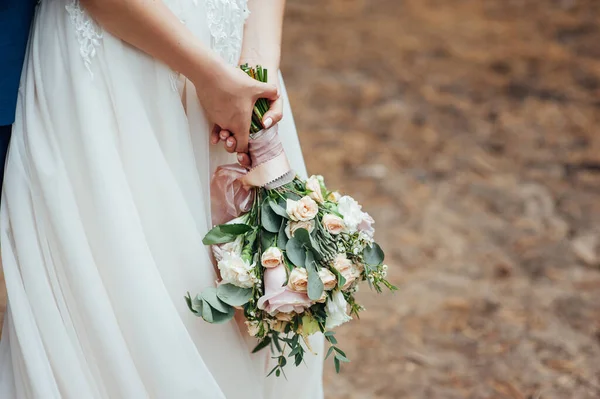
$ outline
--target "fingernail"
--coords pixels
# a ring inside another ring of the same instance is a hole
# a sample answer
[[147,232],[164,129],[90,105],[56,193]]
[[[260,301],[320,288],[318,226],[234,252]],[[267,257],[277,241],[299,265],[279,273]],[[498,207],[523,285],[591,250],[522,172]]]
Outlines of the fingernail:
[[229,141],[228,140],[226,144],[229,148],[233,147],[233,142]]
[[273,122],[272,118],[268,117],[270,118],[265,119],[263,123],[263,124],[265,128],[269,128],[272,124]]
[[243,156],[240,154],[237,155],[238,162],[240,162],[240,164],[243,160]]

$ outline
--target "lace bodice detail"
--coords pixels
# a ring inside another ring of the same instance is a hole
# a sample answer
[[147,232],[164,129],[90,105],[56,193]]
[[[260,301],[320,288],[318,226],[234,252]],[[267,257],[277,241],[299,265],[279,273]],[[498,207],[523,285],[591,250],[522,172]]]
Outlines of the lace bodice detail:
[[[249,13],[247,6],[247,0],[163,0],[168,7],[178,16],[182,23],[186,23],[187,14],[195,11],[200,12],[199,2],[203,2],[205,8],[206,20],[211,36],[211,46],[229,65],[236,65],[239,59],[242,44],[244,23]],[[70,17],[80,48],[80,54],[87,69],[92,73],[91,65],[103,38],[103,30],[89,15],[82,6],[79,0],[69,0],[65,8]]]
[[249,14],[247,7],[247,0],[206,0],[207,14],[207,20],[212,39],[212,47],[229,65],[234,65],[238,62],[242,44],[244,23]]

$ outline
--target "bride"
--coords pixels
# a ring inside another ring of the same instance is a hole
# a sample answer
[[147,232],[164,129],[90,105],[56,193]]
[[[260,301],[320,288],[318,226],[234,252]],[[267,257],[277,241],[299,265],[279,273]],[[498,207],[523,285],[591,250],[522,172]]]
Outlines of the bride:
[[[211,226],[209,180],[217,165],[235,160],[234,151],[244,164],[252,105],[259,96],[274,100],[264,126],[280,122],[281,139],[296,172],[306,174],[284,86],[273,72],[269,84],[257,83],[235,67],[240,63],[260,64],[274,72],[278,70],[284,0],[153,0],[75,0],[42,0],[36,13],[22,79],[16,120],[7,163],[1,213],[1,246],[9,303],[0,344],[0,398],[125,398],[166,398],[170,399],[205,398],[322,398],[322,337],[314,338],[311,349],[320,354],[307,358],[307,365],[288,369],[286,378],[265,377],[270,359],[265,351],[250,355],[251,339],[233,323],[218,325],[206,324],[189,313],[183,297],[187,291],[199,292],[217,279],[208,252],[200,240]],[[224,146],[209,146],[222,140]]]

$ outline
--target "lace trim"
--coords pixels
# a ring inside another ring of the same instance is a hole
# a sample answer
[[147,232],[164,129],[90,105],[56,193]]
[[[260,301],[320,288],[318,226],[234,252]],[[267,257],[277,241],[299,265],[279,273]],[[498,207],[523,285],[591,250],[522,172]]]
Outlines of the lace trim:
[[65,8],[70,17],[71,22],[75,28],[75,33],[80,46],[80,54],[86,67],[93,79],[93,73],[91,69],[91,64],[92,60],[96,54],[97,47],[100,46],[103,35],[103,31],[96,23],[86,12],[82,7],[79,0],[72,0]]
[[247,0],[206,0],[208,26],[212,37],[212,47],[228,64],[233,65],[237,64],[242,44],[244,23],[250,12],[247,8]]

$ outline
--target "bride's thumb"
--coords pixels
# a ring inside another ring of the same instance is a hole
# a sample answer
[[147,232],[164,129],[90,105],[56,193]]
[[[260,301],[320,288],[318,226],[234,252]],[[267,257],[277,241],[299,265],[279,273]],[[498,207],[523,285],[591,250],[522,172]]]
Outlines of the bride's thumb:
[[278,99],[280,94],[278,89],[275,85],[259,82],[257,88],[258,89],[257,98],[266,98],[272,101],[276,100]]

